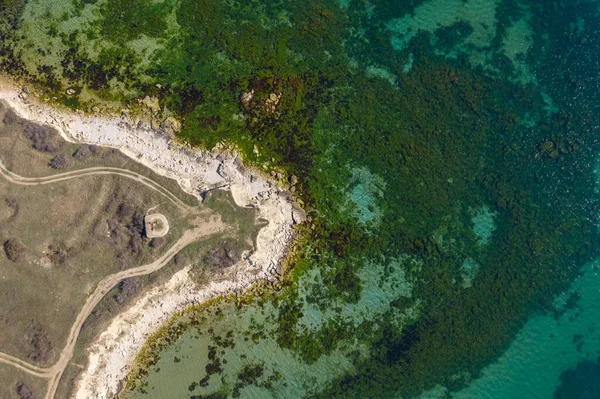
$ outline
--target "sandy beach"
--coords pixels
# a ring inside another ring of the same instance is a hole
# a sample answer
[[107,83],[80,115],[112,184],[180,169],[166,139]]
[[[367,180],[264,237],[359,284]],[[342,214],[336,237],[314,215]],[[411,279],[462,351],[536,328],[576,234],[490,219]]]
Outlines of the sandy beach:
[[145,165],[159,174],[175,179],[185,191],[200,199],[203,191],[217,187],[230,190],[237,205],[257,207],[259,217],[269,222],[258,234],[256,251],[232,267],[225,278],[200,287],[191,282],[186,268],[175,274],[165,285],[153,288],[147,292],[131,307],[116,317],[88,350],[89,362],[81,376],[73,398],[111,398],[117,392],[120,382],[125,378],[134,359],[148,336],[158,329],[172,314],[187,307],[233,291],[241,291],[258,281],[275,277],[293,239],[294,225],[304,220],[304,213],[293,201],[289,193],[263,173],[244,168],[236,152],[215,150],[211,151],[191,149],[173,141],[167,133],[124,117],[113,117],[79,114],[61,110],[30,100],[19,87],[6,80],[0,80],[0,100],[4,100],[23,118],[54,127],[68,141],[106,146],[117,148],[132,159]]

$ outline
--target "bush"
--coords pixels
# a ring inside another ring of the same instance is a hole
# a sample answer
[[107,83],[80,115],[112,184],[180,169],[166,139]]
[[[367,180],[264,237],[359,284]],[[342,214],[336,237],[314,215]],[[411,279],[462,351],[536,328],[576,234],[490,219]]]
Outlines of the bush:
[[34,399],[35,397],[33,393],[24,382],[18,382],[15,387],[16,392],[19,399]]
[[26,247],[16,238],[11,238],[4,243],[4,250],[8,259],[14,262],[19,262],[24,260],[26,252]]
[[166,242],[166,239],[163,237],[156,237],[151,240],[150,245],[151,248],[158,249],[164,246]]
[[29,337],[29,344],[31,345],[32,349],[28,356],[29,360],[40,363],[45,363],[49,361],[51,357],[53,346],[45,331],[39,325],[35,325],[32,332]]
[[39,151],[52,153],[59,151],[62,147],[62,142],[47,142],[51,137],[52,133],[48,127],[38,125],[36,124],[30,123],[25,126],[23,133],[25,137],[32,141],[33,147]]
[[63,155],[57,155],[49,162],[49,166],[54,169],[58,169],[56,170],[62,169],[67,166],[68,162],[67,158]]
[[142,280],[138,277],[134,277],[123,280],[119,283],[119,293],[114,298],[117,303],[122,304],[127,298],[136,293],[142,288]]
[[78,148],[73,154],[73,156],[74,158],[79,159],[83,158],[91,154],[91,152],[89,148],[89,146],[85,145],[83,146],[78,147]]
[[128,247],[129,252],[133,255],[137,255],[141,253],[142,249],[142,245],[143,241],[141,236],[139,235],[132,235],[132,236],[129,242]]
[[13,124],[20,121],[20,119],[12,109],[8,109],[5,114],[3,118],[3,123],[7,125]]

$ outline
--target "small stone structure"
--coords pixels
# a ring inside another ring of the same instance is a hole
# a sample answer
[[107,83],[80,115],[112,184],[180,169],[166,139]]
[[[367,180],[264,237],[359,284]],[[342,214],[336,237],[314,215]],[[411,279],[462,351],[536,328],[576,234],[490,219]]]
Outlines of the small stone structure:
[[144,220],[145,224],[145,232],[147,237],[150,238],[163,237],[168,233],[169,229],[169,224],[167,219],[164,215],[156,213],[157,214],[152,214],[146,215]]

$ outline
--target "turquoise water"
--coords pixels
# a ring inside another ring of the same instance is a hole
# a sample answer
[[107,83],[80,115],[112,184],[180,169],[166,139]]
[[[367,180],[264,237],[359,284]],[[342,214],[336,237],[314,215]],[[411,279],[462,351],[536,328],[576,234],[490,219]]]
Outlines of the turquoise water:
[[[597,248],[596,178],[591,166],[598,151],[582,154],[581,147],[596,148],[592,114],[599,107],[579,79],[598,87],[597,77],[589,75],[593,52],[599,50],[591,24],[598,24],[595,3],[582,3],[558,10],[534,3],[485,0],[428,0],[409,5],[344,3],[341,8],[351,16],[346,48],[349,72],[365,77],[362,86],[337,83],[331,91],[332,103],[319,112],[311,140],[315,147],[308,182],[313,196],[317,228],[328,232],[307,241],[293,285],[271,298],[238,309],[231,304],[191,312],[190,320],[203,320],[199,327],[182,318],[183,337],[159,351],[160,359],[125,397],[362,398],[424,398],[489,399],[574,397],[596,391],[581,384],[593,377],[600,352],[600,280],[600,259],[589,261]],[[582,123],[565,116],[564,109],[576,115],[575,103],[591,118]],[[486,85],[490,103],[480,99],[479,87]],[[354,108],[338,106],[362,97]],[[552,28],[544,23],[547,13],[552,14]],[[471,79],[474,86],[453,88]],[[453,69],[458,64],[475,75]],[[589,235],[574,232],[582,227]],[[562,85],[569,78],[573,88]],[[580,172],[586,177],[572,180]]]
[[[600,258],[582,268],[581,275],[568,290],[556,298],[553,309],[546,315],[532,317],[519,332],[514,340],[497,361],[483,369],[480,377],[472,380],[467,388],[452,394],[453,399],[488,399],[531,398],[549,399],[554,397],[555,392],[561,385],[561,376],[569,370],[574,370],[581,363],[588,361],[596,361],[600,355]],[[587,375],[583,374],[578,386],[569,387],[570,395],[561,397],[577,398],[579,393],[585,391],[585,384],[597,384],[598,375],[597,370]],[[440,386],[424,394],[419,398],[438,399],[447,397],[448,390]]]

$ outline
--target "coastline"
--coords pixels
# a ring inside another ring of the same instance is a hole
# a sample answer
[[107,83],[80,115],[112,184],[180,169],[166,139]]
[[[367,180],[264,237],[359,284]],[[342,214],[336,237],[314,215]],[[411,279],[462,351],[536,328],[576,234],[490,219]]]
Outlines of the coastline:
[[80,376],[72,398],[110,398],[117,393],[120,383],[126,378],[136,356],[149,336],[153,333],[172,315],[191,305],[203,303],[211,299],[233,292],[241,292],[256,282],[272,279],[282,272],[278,269],[285,259],[294,235],[294,226],[305,218],[304,212],[293,201],[289,193],[262,173],[244,168],[237,154],[233,151],[190,149],[171,140],[165,131],[142,125],[124,117],[119,118],[93,115],[82,115],[30,101],[15,84],[0,78],[0,100],[6,101],[13,110],[23,118],[53,127],[69,142],[92,144],[116,148],[135,161],[143,164],[159,174],[176,180],[183,190],[202,200],[201,193],[210,189],[227,187],[239,207],[252,206],[258,209],[258,216],[269,223],[258,232],[255,252],[232,267],[227,279],[209,283],[201,287],[195,285],[188,276],[189,267],[179,271],[164,285],[152,288],[130,307],[115,317],[87,350],[88,364]]

